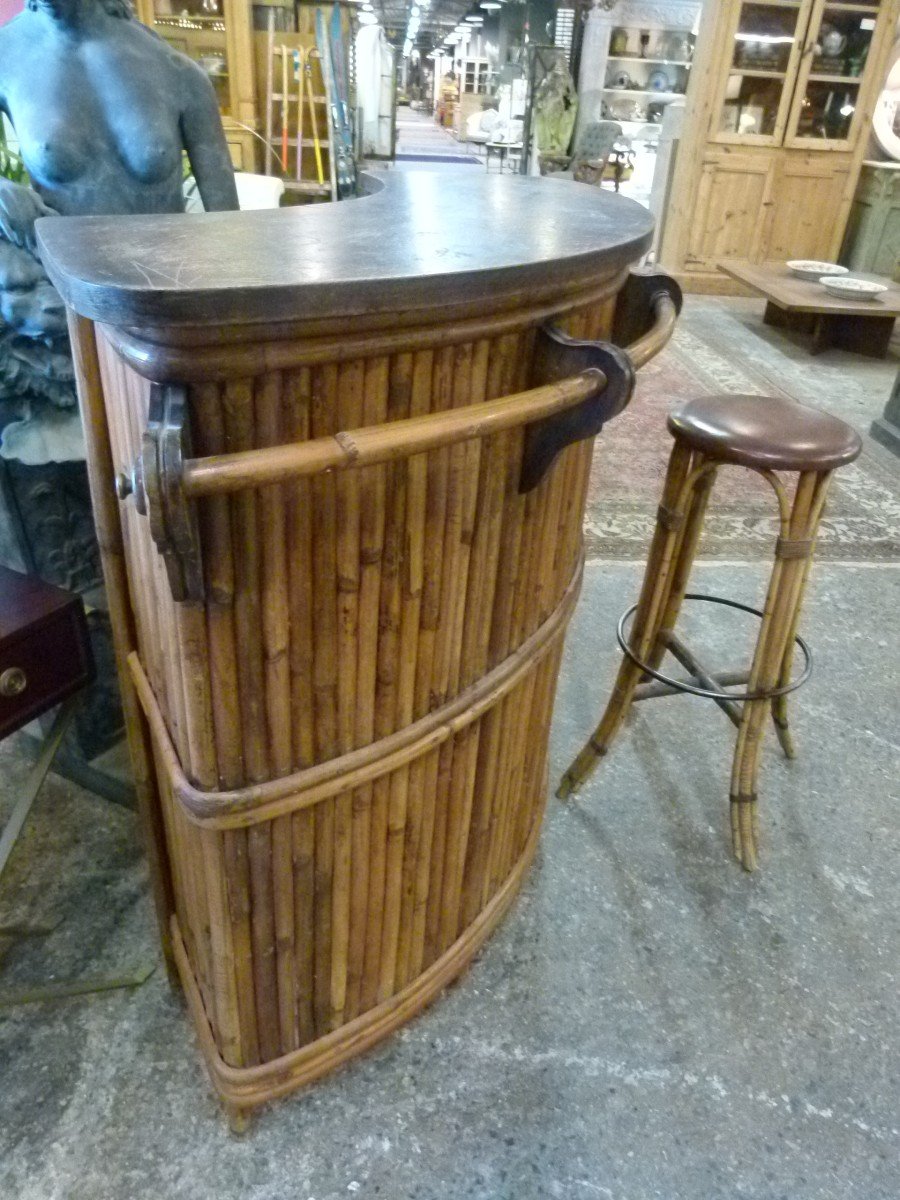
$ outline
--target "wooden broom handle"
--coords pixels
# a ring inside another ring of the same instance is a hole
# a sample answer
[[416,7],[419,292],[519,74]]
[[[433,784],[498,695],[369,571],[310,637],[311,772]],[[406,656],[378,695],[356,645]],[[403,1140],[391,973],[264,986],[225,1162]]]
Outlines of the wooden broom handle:
[[181,485],[187,498],[239,491],[336,470],[373,465],[412,456],[434,448],[480,438],[555,415],[601,393],[608,380],[601,370],[590,368],[573,377],[510,396],[457,409],[362,428],[290,445],[184,460]]

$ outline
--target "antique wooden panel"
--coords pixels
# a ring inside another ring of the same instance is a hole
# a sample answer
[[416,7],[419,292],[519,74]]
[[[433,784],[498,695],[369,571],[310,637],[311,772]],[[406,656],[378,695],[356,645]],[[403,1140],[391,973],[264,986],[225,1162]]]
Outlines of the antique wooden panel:
[[799,152],[786,152],[778,162],[773,188],[778,199],[770,211],[762,258],[774,261],[801,259],[835,261],[838,254],[848,206],[851,171],[850,155],[840,154],[818,155]]
[[763,256],[764,216],[771,201],[775,163],[772,153],[764,150],[743,153],[717,149],[707,157],[700,176],[694,220],[690,230],[685,262],[693,270],[715,271],[717,262],[724,258],[741,258],[757,261]]

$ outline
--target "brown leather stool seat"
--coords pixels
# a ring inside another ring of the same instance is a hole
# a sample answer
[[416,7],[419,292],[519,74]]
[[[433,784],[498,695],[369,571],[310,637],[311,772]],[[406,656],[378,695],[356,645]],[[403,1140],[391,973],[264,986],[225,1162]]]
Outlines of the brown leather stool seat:
[[674,409],[668,417],[668,428],[675,438],[708,455],[722,461],[756,469],[824,472],[853,462],[861,452],[862,442],[855,430],[837,418],[791,400],[755,395],[712,395],[689,401]]

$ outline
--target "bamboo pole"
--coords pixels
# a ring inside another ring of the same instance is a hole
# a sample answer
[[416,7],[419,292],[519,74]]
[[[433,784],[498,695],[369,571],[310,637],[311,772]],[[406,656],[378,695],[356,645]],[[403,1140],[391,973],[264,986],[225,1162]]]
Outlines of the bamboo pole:
[[[435,389],[446,394],[445,401],[430,414],[399,421],[321,435],[302,445],[294,445],[186,460],[182,472],[184,493],[191,498],[277,483],[301,476],[368,467],[436,449],[449,449],[463,442],[475,440],[563,412],[601,391],[606,381],[601,372],[592,369],[565,380],[518,392],[485,403],[469,404],[450,412],[454,368],[472,348],[452,346],[435,351]],[[366,361],[367,373],[379,361],[384,371],[385,358]]]
[[[259,1061],[249,913],[249,875],[246,856],[246,835],[237,835],[241,843],[238,847],[231,832],[196,831],[201,835],[210,908],[218,1025],[223,1044],[242,1066]],[[216,738],[216,772],[220,786],[232,789],[244,781],[237,660],[234,623],[235,588],[229,500],[222,496],[200,504],[198,516],[204,550],[203,562],[206,593],[206,617],[212,714]],[[226,435],[219,387],[196,387],[192,393],[195,440],[203,452],[222,452],[226,447]],[[241,862],[235,881],[230,879],[231,868],[239,858]],[[240,895],[242,882],[247,890]]]
[[[500,559],[504,509],[504,484],[514,487],[514,481],[506,466],[515,449],[512,434],[501,433],[486,440],[482,447],[482,464],[472,554],[473,570],[470,596],[467,600],[461,664],[461,686],[467,687],[486,670]],[[470,924],[480,912],[489,852],[501,723],[497,712],[488,712],[481,721],[473,787],[473,806],[471,811],[459,904],[463,926]],[[487,394],[489,399],[512,391],[518,352],[518,338],[508,335],[494,343],[488,369]]]
[[115,473],[105,409],[94,324],[69,312],[69,325],[83,425],[87,431],[86,452],[89,485],[105,586],[131,766],[145,848],[148,858],[152,893],[161,945],[170,980],[174,977],[169,921],[175,907],[158,790],[148,732],[126,664],[127,656],[137,645],[120,522],[115,500],[114,481]]
[[226,873],[223,849],[226,835],[211,830],[197,830],[196,835],[202,850],[208,893],[213,962],[213,987],[217,1040],[224,1060],[234,1066],[244,1066],[244,1060],[240,1010],[237,997],[235,953],[225,880]]
[[[269,772],[277,778],[291,773],[293,763],[290,658],[290,605],[286,537],[286,499],[282,485],[276,484],[261,489],[258,497],[259,539],[262,550],[262,621]],[[271,823],[271,859],[279,1038],[282,1054],[297,1048],[299,1041],[295,997],[293,861],[293,834],[291,816],[282,816]],[[257,441],[262,447],[280,444],[284,437],[282,376],[272,373],[259,382],[255,391]]]
[[270,8],[267,13],[267,55],[266,78],[266,116],[265,120],[266,138],[265,175],[272,175],[273,153],[273,143],[274,65],[275,53],[274,38],[275,8]]
[[[384,579],[386,544],[386,521],[388,514],[387,466],[377,466],[366,470],[366,517],[362,551],[362,595],[366,620],[359,647],[361,684],[358,699],[358,744],[389,735],[395,728],[395,686],[392,664],[386,663],[382,638],[387,622],[389,647],[391,631],[384,615],[389,604],[390,578]],[[370,869],[368,913],[360,999],[366,1009],[381,998],[386,935],[390,939],[393,923],[390,895],[395,868],[395,828],[398,808],[405,813],[405,771],[381,778],[373,788],[370,828],[370,857],[374,851],[374,870]],[[365,417],[369,426],[384,422],[390,413],[391,361],[385,357],[366,362],[365,391]]]
[[[808,534],[810,545],[799,582],[793,615],[787,635],[785,652],[776,686],[783,687],[790,683],[798,626],[814,554],[815,542],[830,483],[831,474],[822,473],[819,477],[816,494],[811,506],[811,514]],[[779,741],[785,756],[790,759],[795,757],[796,752],[788,721],[788,697],[784,695],[775,698],[772,707],[772,715]]]
[[[787,650],[787,639],[795,626],[807,567],[807,557],[782,558],[778,555],[772,573],[748,686],[750,691],[767,690],[777,686]],[[744,702],[732,774],[731,795],[731,816],[734,853],[745,869],[751,871],[756,868],[758,856],[758,816],[757,785],[760,753],[766,718],[772,707],[771,698]],[[782,510],[781,537],[792,542],[806,542],[810,553],[827,490],[828,475],[806,472],[799,475],[793,504],[788,514],[785,493],[777,480],[765,473],[776,488]]]
[[[408,459],[405,466],[406,486],[406,505],[401,563],[401,607],[398,654],[399,664],[396,701],[398,728],[411,725],[416,709],[416,682],[419,653],[419,630],[425,574],[426,514],[428,487],[429,455],[419,454]],[[401,984],[414,978],[421,971],[435,808],[434,780],[437,772],[437,754],[414,761],[409,768],[409,795],[415,798],[405,854],[396,978]],[[409,409],[412,418],[429,412],[432,399],[432,381],[435,365],[433,352],[425,351],[413,355]]]
[[[406,462],[386,465],[385,526],[378,625],[379,630],[375,706],[377,729],[399,729],[411,721],[414,676],[407,670],[403,676],[406,692],[400,696],[402,666],[400,645],[403,598],[402,569],[406,538],[408,473]],[[386,887],[382,937],[382,949],[377,996],[382,997],[393,993],[401,947],[408,945],[408,928],[403,921],[403,904],[415,866],[411,841],[416,838],[417,814],[421,806],[421,795],[410,788],[410,771],[404,766],[392,776],[388,801],[386,872],[396,863],[397,877],[394,888]],[[386,416],[389,422],[408,419],[411,410],[415,360],[409,354],[397,356],[391,361],[388,387]]]
[[[235,629],[240,650],[238,674],[245,770],[250,782],[262,782],[269,777],[269,761],[265,669],[260,587],[262,549],[259,539],[259,496],[246,490],[231,500],[231,512],[235,590]],[[261,1059],[267,1060],[278,1055],[280,1042],[276,966],[274,898],[272,883],[272,833],[270,823],[251,825],[246,835],[249,882],[249,915],[256,1016],[256,1029]],[[236,449],[249,449],[254,443],[254,393],[250,383],[236,382],[226,386],[224,394],[224,420],[227,442]],[[244,905],[238,900],[238,912],[243,920]]]
[[[337,732],[339,753],[349,753],[357,744],[358,663],[359,641],[362,631],[360,621],[361,581],[361,486],[358,472],[350,472],[335,482],[337,530],[336,535],[338,664],[337,685]],[[332,930],[330,1028],[336,1028],[344,1022],[347,1001],[348,969],[351,917],[351,867],[354,818],[354,794],[346,789],[334,801],[335,842],[332,902]],[[339,428],[364,420],[364,366],[360,362],[339,367],[336,420]]]
[[[315,648],[314,655],[316,759],[320,761],[336,757],[338,744],[337,715],[337,619],[336,498],[334,477],[325,475],[313,482],[313,508],[317,515],[313,536],[314,604]],[[314,922],[315,936],[314,1010],[316,1032],[319,1037],[331,1028],[332,1002],[332,904],[335,838],[335,814],[333,801],[317,805],[315,813]],[[329,431],[337,408],[337,367],[326,366],[313,371],[312,408],[312,433],[314,437]]]
[[[485,626],[489,612],[477,607],[484,597],[478,574],[480,563],[476,558],[474,579],[471,573],[472,557],[482,462],[482,443],[466,444],[462,464],[460,523],[453,555],[455,561],[452,572],[456,588],[448,618],[447,646],[441,668],[440,687],[442,694],[455,695],[459,691],[463,657],[466,608],[470,599]],[[475,723],[455,740],[448,801],[445,874],[443,885],[443,908],[438,936],[440,948],[444,949],[454,941],[458,932],[463,880],[473,801],[473,791],[481,723]],[[462,371],[455,373],[458,385],[454,398],[458,406],[484,401],[488,386],[489,344],[483,340],[473,347],[468,381]],[[448,535],[454,535],[450,521],[448,516]]]
[[[292,737],[292,756],[295,769],[313,766],[315,759],[315,720],[313,591],[313,525],[311,480],[297,479],[286,485],[286,520],[288,555]],[[291,837],[293,868],[295,994],[298,1042],[302,1047],[315,1038],[315,1026],[313,1004],[315,960],[314,946],[315,820],[313,808],[305,808],[291,814]],[[312,382],[308,367],[285,376],[283,392],[283,414],[286,438],[300,444],[311,436]]]
[[[694,457],[690,449],[677,441],[673,444],[660,512],[669,515],[657,522],[630,640],[637,656],[643,659],[650,653],[657,637],[659,620],[670,590],[675,552],[682,535],[681,527],[690,499],[687,482],[692,469]],[[557,790],[557,796],[563,799],[579,788],[605,753],[625,719],[643,671],[624,655],[612,694],[599,724],[591,737],[565,773]]]
[[[230,789],[241,785],[244,779],[238,687],[238,672],[233,613],[235,593],[228,498],[219,496],[207,498],[198,505],[198,521],[203,549],[203,558],[211,699],[219,786]],[[201,385],[192,389],[192,403],[195,416],[195,440],[205,453],[221,453],[226,445],[218,385]]]
[[302,182],[304,118],[304,91],[303,84],[305,68],[305,52],[302,47],[294,51],[298,80],[296,123],[297,138],[296,153],[296,180]]
[[240,1022],[243,1063],[246,1067],[263,1061],[258,1031],[256,991],[253,967],[253,941],[250,912],[250,871],[247,833],[243,830],[225,830],[223,834],[223,858],[225,870],[227,909],[232,932],[238,1012]]

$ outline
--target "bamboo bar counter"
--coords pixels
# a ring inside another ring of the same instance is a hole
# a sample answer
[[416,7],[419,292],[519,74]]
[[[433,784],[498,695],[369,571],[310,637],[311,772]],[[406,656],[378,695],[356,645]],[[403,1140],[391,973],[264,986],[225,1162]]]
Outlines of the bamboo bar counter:
[[95,506],[133,757],[167,962],[178,971],[215,1086],[236,1128],[252,1108],[303,1085],[369,1047],[423,1008],[468,963],[510,906],[533,856],[546,800],[548,731],[565,630],[577,598],[582,570],[582,520],[594,434],[629,401],[636,369],[666,343],[680,298],[666,276],[631,272],[651,241],[650,217],[640,206],[595,187],[473,172],[467,177],[398,172],[357,200],[300,209],[186,216],[45,219],[38,224],[43,258],[69,309]]

